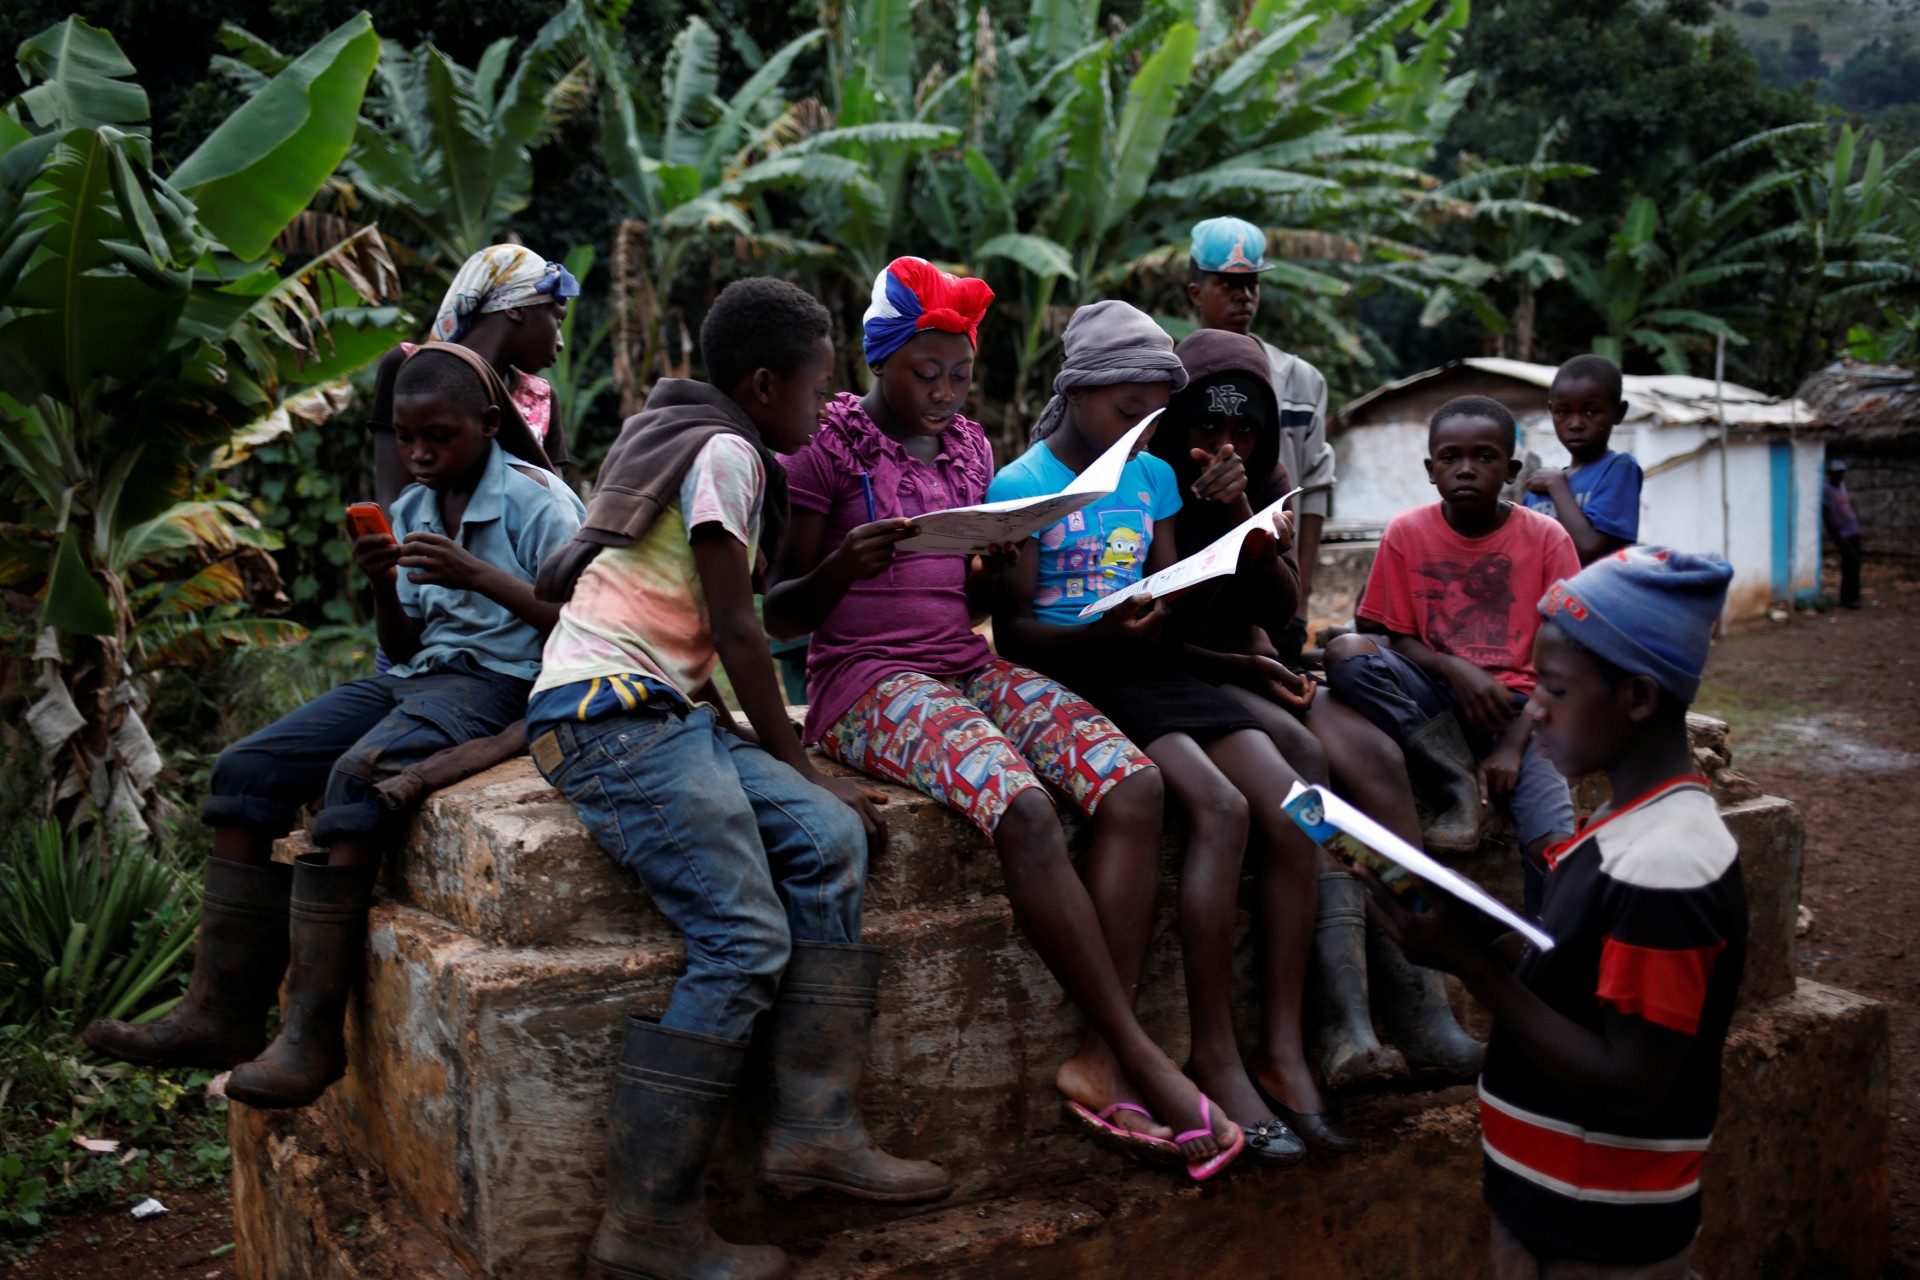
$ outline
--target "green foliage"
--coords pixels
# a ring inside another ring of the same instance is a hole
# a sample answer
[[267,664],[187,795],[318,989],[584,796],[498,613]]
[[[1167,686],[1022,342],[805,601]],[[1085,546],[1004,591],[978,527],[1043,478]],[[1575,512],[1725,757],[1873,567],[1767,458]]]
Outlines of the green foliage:
[[[210,1071],[167,1072],[87,1063],[72,1054],[69,1042],[47,1041],[25,1027],[0,1025],[0,1261],[8,1260],[59,1215],[115,1201],[129,1203],[166,1189],[220,1182],[230,1166],[223,1113],[202,1103]],[[118,1141],[117,1151],[95,1153],[76,1145],[77,1137]]]
[[[572,448],[578,449],[585,424],[591,421],[595,405],[615,386],[607,358],[607,342],[612,322],[601,321],[584,340],[575,340],[585,299],[570,304],[562,326],[562,352],[545,375],[554,388],[554,419]],[[568,271],[585,286],[598,258],[591,246],[576,246],[563,260]]]
[[85,853],[54,824],[42,822],[14,834],[0,850],[0,1025],[17,1025],[42,1036],[71,1037],[97,1016],[144,1022],[165,1012],[178,999],[181,960],[192,943],[198,916],[198,896],[192,880],[150,854],[137,849]]
[[[273,594],[269,543],[207,473],[234,432],[272,410],[336,323],[374,327],[398,317],[363,307],[389,289],[394,270],[376,233],[358,229],[287,274],[273,245],[346,156],[378,45],[369,20],[361,13],[273,75],[166,178],[157,173],[141,125],[146,96],[127,80],[134,70],[109,36],[74,17],[26,43],[20,63],[30,85],[0,118],[0,456],[9,464],[2,490],[45,558],[13,557],[5,585],[20,600],[45,585],[46,604],[38,620],[15,613],[0,621],[16,652],[32,641],[45,695],[32,721],[47,776],[46,803],[76,825],[102,814],[149,835],[158,763],[138,711],[146,698],[129,683],[148,665],[187,660],[235,643],[286,643],[296,631],[242,620],[248,597]],[[254,592],[239,560],[267,575]]]

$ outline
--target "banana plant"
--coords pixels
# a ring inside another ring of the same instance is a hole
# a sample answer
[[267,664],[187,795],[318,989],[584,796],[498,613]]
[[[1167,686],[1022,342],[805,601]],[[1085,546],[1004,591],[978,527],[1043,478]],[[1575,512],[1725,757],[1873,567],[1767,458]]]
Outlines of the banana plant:
[[8,499],[25,517],[0,535],[0,587],[36,606],[6,615],[6,642],[30,658],[42,692],[26,717],[41,749],[41,810],[76,828],[146,837],[157,814],[154,781],[163,766],[142,718],[152,686],[146,673],[198,641],[209,649],[298,640],[298,627],[244,618],[234,607],[273,583],[257,580],[267,542],[242,506],[223,500],[209,469],[228,438],[310,380],[339,376],[342,345],[377,352],[394,339],[391,330],[359,343],[334,342],[403,321],[378,295],[394,287],[393,267],[375,231],[287,269],[274,245],[346,157],[380,46],[364,13],[285,64],[166,178],[155,172],[144,130],[148,106],[131,64],[108,34],[73,17],[23,43],[18,59],[30,86],[0,114],[0,447]]

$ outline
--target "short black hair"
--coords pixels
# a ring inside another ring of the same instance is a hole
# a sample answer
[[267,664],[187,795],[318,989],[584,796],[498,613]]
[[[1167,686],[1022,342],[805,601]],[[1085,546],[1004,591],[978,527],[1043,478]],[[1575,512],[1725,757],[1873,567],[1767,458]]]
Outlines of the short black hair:
[[764,366],[785,378],[794,375],[811,355],[819,339],[830,337],[830,317],[825,307],[807,292],[784,280],[771,277],[751,277],[733,282],[721,291],[700,327],[700,348],[709,383],[730,394],[751,371]]
[[1586,354],[1571,358],[1560,366],[1548,391],[1564,382],[1584,381],[1598,384],[1613,402],[1618,403],[1623,397],[1623,377],[1621,369],[1614,361],[1598,355]]
[[459,357],[426,347],[418,350],[402,364],[394,383],[393,395],[396,402],[403,398],[426,396],[441,397],[477,417],[483,416],[490,403],[488,392],[478,372]]
[[1446,421],[1460,417],[1486,417],[1504,429],[1502,446],[1510,458],[1514,450],[1517,425],[1512,413],[1498,401],[1486,396],[1470,395],[1455,398],[1442,405],[1430,418],[1428,444],[1430,451],[1438,429]]

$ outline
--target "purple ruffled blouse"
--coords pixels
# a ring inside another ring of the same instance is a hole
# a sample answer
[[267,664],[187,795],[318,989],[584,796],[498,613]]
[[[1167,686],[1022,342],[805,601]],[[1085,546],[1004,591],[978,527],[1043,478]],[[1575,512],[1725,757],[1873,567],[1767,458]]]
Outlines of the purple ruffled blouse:
[[[897,552],[890,569],[876,577],[854,583],[812,637],[807,660],[809,707],[802,737],[812,743],[883,678],[907,671],[945,679],[976,670],[991,660],[991,649],[972,629],[965,590],[969,558],[952,554]],[[873,423],[854,394],[836,395],[819,430],[806,447],[784,459],[793,506],[826,514],[825,549],[837,547],[850,530],[873,519],[908,517],[983,501],[993,473],[992,453],[980,425],[958,415],[941,435],[941,451],[932,466],[915,459]],[[871,487],[873,510],[869,516],[863,474]]]

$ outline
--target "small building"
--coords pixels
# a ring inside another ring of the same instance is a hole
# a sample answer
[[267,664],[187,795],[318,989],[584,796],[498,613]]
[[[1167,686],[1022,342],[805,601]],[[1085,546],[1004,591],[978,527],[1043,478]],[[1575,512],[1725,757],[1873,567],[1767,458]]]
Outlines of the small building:
[[[1819,593],[1821,556],[1820,498],[1826,435],[1811,408],[1799,399],[1778,399],[1745,387],[1691,376],[1628,376],[1623,381],[1629,412],[1612,437],[1613,448],[1636,456],[1646,474],[1640,517],[1641,541],[1724,555],[1735,569],[1727,611],[1732,618],[1759,614],[1774,602],[1808,600]],[[1375,540],[1389,519],[1401,511],[1436,500],[1424,470],[1427,424],[1434,409],[1460,395],[1486,395],[1509,407],[1521,425],[1526,450],[1546,466],[1564,466],[1569,458],[1554,435],[1546,396],[1557,366],[1499,358],[1471,358],[1380,387],[1347,405],[1330,428],[1340,475],[1327,540]]]
[[1826,424],[1827,456],[1847,462],[1847,487],[1862,528],[1862,547],[1869,555],[1908,558],[1920,556],[1920,504],[1913,499],[1920,490],[1920,373],[1906,368],[1868,365],[1845,361],[1813,374],[1796,393]]

